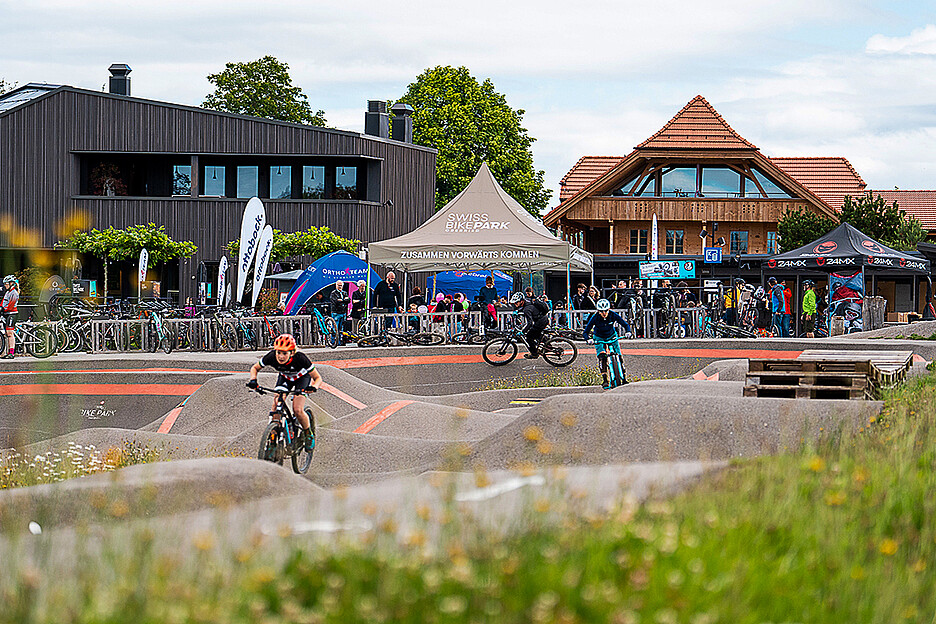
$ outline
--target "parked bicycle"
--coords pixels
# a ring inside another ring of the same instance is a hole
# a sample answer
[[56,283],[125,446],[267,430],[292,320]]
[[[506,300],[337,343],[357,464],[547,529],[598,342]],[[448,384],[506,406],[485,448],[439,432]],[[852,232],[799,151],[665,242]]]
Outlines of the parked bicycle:
[[380,333],[364,337],[359,340],[358,346],[363,348],[397,345],[408,345],[431,346],[443,344],[446,340],[444,335],[432,332],[422,332],[406,331],[398,332],[388,328],[384,328]]
[[[48,323],[38,323],[30,321],[20,321],[16,323],[14,338],[16,349],[23,351],[38,358],[46,358],[57,352],[57,341],[55,333]],[[7,338],[4,331],[0,335],[0,352],[7,353]]]
[[[258,386],[254,389],[258,394],[273,393],[277,395],[275,414],[264,430],[258,452],[258,459],[269,461],[282,465],[288,455],[295,473],[304,474],[310,466],[315,445],[315,422],[311,409],[307,406],[305,412],[309,419],[312,443],[308,444],[296,417],[289,408],[288,396],[304,394],[305,390],[279,390]],[[316,387],[309,387],[308,391],[315,392]]]

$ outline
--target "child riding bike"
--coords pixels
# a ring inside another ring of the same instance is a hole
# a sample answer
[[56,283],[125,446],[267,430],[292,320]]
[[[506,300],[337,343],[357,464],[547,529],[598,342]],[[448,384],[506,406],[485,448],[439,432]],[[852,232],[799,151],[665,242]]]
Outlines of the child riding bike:
[[[321,386],[323,379],[307,355],[298,351],[296,342],[292,334],[282,334],[276,338],[273,345],[274,349],[266,354],[250,368],[250,379],[245,386],[255,390],[258,386],[257,375],[261,369],[267,366],[273,367],[279,374],[274,390],[279,391],[307,390],[310,386],[317,389]],[[310,429],[311,425],[309,418],[304,409],[305,396],[297,393],[293,399],[293,412],[303,430],[304,441],[307,451],[311,451],[314,444],[314,437]],[[271,417],[276,417],[276,408],[279,397],[275,397]]]
[[[612,380],[609,368],[609,358],[614,357],[621,358],[617,332],[614,323],[621,325],[626,331],[631,332],[628,324],[620,315],[610,310],[611,306],[608,299],[599,299],[596,304],[597,313],[592,315],[585,326],[583,333],[586,340],[590,339],[590,335],[594,329],[596,352],[599,362],[599,368],[603,378],[603,387],[608,388],[611,384]],[[616,385],[622,385],[628,383],[624,374],[623,360],[620,358],[620,379],[614,379]]]

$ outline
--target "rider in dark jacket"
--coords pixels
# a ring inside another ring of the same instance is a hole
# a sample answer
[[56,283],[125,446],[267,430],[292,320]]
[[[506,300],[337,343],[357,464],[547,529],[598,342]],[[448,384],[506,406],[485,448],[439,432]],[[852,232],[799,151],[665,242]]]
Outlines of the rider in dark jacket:
[[527,325],[524,332],[530,351],[523,356],[528,359],[532,359],[538,357],[538,342],[548,324],[549,305],[539,300],[527,300],[522,292],[512,294],[510,301],[526,319]]

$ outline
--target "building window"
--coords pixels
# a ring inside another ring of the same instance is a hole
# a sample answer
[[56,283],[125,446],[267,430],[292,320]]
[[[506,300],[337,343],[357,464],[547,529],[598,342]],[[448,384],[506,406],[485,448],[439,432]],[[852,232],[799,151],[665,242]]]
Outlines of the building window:
[[748,253],[748,231],[732,231],[730,234],[730,254],[741,254]]
[[648,234],[648,230],[644,229],[640,230],[632,229],[630,232],[630,253],[639,254],[647,254]]
[[237,166],[237,198],[250,198],[258,196],[258,191],[259,187],[258,180],[258,172],[259,168],[256,166]]
[[696,187],[697,167],[675,167],[664,172],[662,176],[661,187],[661,195],[665,197],[690,197],[696,195]]
[[666,230],[666,237],[665,254],[683,254],[684,230]]
[[172,195],[187,196],[191,195],[191,165],[174,165],[173,170]]
[[766,236],[767,240],[767,246],[766,253],[773,254],[778,253],[777,244],[777,232],[767,232]]
[[741,176],[738,172],[726,167],[704,167],[702,173],[702,195],[708,197],[739,197],[741,193]]
[[287,199],[291,197],[291,166],[270,166],[270,199]]
[[205,196],[210,196],[225,197],[225,166],[204,166],[204,180],[203,187]]
[[[782,189],[769,179],[758,169],[752,169],[752,172],[766,195],[767,198],[789,198],[792,196]],[[761,193],[754,181],[749,178],[745,178],[745,197],[764,198],[764,194]]]
[[325,199],[325,166],[303,166],[302,199]]
[[336,168],[335,199],[351,199],[353,200],[358,198],[357,183],[357,167],[353,167],[342,166]]

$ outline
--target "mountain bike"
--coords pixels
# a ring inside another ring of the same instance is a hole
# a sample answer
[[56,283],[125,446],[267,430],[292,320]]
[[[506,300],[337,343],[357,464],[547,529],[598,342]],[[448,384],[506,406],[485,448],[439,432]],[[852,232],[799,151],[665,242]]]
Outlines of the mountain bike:
[[[516,327],[507,334],[490,339],[482,349],[483,359],[489,364],[495,366],[506,365],[515,359],[518,353],[519,345],[523,345],[531,349],[522,330]],[[544,334],[543,338],[539,341],[538,350],[546,362],[555,367],[564,367],[572,363],[577,356],[577,348],[571,340],[553,335]]]
[[[285,391],[259,386],[253,390],[259,394],[273,393],[277,395],[275,414],[265,429],[259,446],[258,459],[269,461],[282,465],[286,456],[290,457],[293,470],[298,474],[304,474],[310,466],[315,446],[315,422],[311,409],[307,406],[304,410],[309,419],[312,444],[307,448],[305,436],[295,416],[290,409],[287,399],[289,395],[306,394],[303,390],[293,390]],[[315,392],[317,388],[311,387],[307,391]]]
[[146,347],[149,352],[154,353],[161,348],[166,354],[170,354],[175,346],[176,342],[176,337],[165,323],[163,317],[156,309],[148,311],[150,319],[147,334],[147,342]]
[[594,340],[599,366],[599,370],[602,376],[604,388],[614,388],[628,383],[625,376],[625,370],[623,358],[620,349],[618,336],[616,334],[612,337],[605,340],[594,336]]
[[[17,350],[22,350],[31,355],[38,358],[46,358],[57,352],[57,341],[55,333],[47,324],[28,321],[18,321],[15,328],[15,346]],[[0,335],[0,353],[7,353],[7,341],[6,332],[2,331]]]
[[332,317],[324,315],[317,306],[313,306],[313,315],[315,322],[314,327],[322,344],[336,349],[339,341],[338,328],[336,321]]
[[380,333],[373,335],[362,337],[358,342],[358,346],[364,348],[386,346],[394,344],[429,346],[439,345],[445,343],[445,336],[432,332],[423,332],[407,331],[399,332],[384,328]]

